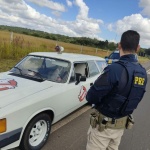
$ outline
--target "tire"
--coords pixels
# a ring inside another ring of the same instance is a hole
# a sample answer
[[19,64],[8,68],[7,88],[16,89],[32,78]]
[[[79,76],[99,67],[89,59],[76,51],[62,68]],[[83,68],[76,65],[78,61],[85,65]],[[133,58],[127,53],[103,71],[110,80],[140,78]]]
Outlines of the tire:
[[45,113],[42,113],[36,116],[30,121],[25,130],[20,144],[20,149],[23,150],[39,150],[44,146],[47,141],[50,134],[51,126],[51,119],[49,115]]

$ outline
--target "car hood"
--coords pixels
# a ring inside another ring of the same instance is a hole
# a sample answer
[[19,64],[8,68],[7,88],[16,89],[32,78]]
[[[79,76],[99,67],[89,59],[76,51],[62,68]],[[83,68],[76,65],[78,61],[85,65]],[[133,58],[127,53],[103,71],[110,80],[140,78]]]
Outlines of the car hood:
[[28,79],[15,76],[9,75],[10,72],[6,72],[8,73],[1,73],[0,76],[0,108],[4,107],[14,102],[29,96],[41,91],[45,89],[53,87],[58,85],[58,83],[56,83],[49,81],[38,82],[33,80],[30,80]]

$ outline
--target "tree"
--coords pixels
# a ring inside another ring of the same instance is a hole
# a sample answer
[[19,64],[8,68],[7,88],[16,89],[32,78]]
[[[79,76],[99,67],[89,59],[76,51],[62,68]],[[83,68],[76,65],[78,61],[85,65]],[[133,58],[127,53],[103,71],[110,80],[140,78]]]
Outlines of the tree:
[[112,51],[116,49],[117,48],[117,44],[113,42],[112,42],[108,44],[108,49],[110,49]]

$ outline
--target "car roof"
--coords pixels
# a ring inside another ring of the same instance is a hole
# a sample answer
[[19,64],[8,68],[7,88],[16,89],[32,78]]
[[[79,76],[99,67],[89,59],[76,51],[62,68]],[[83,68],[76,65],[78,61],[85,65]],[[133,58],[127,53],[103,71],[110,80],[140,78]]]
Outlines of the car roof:
[[119,50],[115,50],[115,51],[112,52],[114,53],[119,53]]
[[41,56],[55,58],[65,60],[72,62],[76,61],[80,61],[95,60],[100,60],[105,61],[105,59],[97,56],[87,55],[83,54],[69,53],[62,53],[60,54],[56,52],[32,52],[34,53],[29,53],[29,55],[32,55]]

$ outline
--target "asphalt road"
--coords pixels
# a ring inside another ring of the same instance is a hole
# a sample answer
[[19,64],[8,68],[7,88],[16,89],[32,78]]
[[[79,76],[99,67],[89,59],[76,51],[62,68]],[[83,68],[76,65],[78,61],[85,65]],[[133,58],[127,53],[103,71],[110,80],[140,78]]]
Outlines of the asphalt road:
[[[89,127],[89,115],[92,110],[90,109],[88,110],[87,110],[82,114],[77,117],[65,125],[64,124],[61,128],[59,125],[59,128],[52,132],[49,138],[47,143],[42,150],[84,150],[86,149],[87,135],[87,131]],[[138,107],[134,112],[135,125],[134,125],[133,129],[127,130],[125,130],[125,134],[123,135],[119,149],[120,150],[150,150],[150,99],[150,73],[148,73],[148,78],[147,91],[143,99],[140,103]],[[150,68],[150,63],[146,63],[148,64],[144,64],[145,67],[148,71]],[[76,114],[76,113],[77,112],[73,113]]]

